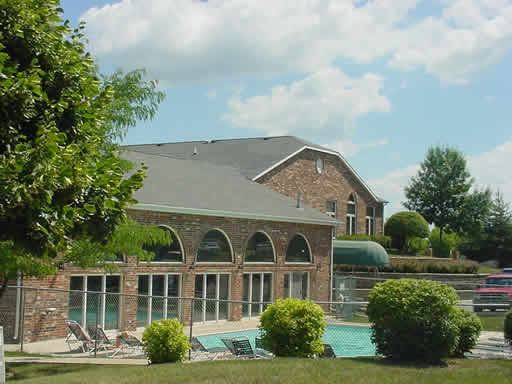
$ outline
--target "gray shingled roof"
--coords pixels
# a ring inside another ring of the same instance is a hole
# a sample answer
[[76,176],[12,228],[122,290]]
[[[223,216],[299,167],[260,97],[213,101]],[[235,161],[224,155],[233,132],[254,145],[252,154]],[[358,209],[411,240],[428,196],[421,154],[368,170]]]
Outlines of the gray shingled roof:
[[139,203],[134,207],[140,209],[216,216],[237,217],[277,221],[286,221],[327,225],[335,225],[337,221],[318,211],[308,207],[296,209],[296,201],[247,179],[236,168],[214,165],[204,162],[200,162],[170,158],[165,156],[144,154],[136,151],[124,151],[122,157],[139,165],[143,162],[148,168],[148,175],[142,188],[134,194]]
[[337,154],[371,195],[378,201],[384,201],[375,195],[369,187],[343,157],[337,152],[293,136],[281,136],[277,137],[267,137],[240,139],[228,139],[205,141],[179,142],[173,143],[130,145],[123,147],[126,149],[151,154],[163,155],[178,159],[202,161],[217,165],[235,167],[245,177],[252,179],[297,151],[306,146],[312,148]]
[[[283,136],[281,137],[236,139],[186,142],[155,144],[130,145],[123,147],[129,150],[139,151],[144,153],[159,154],[170,156],[174,158],[204,161],[218,165],[236,167],[243,176],[251,179],[274,164],[305,146],[313,146],[323,150],[327,149],[291,136]],[[197,154],[194,154],[194,149],[197,149]]]

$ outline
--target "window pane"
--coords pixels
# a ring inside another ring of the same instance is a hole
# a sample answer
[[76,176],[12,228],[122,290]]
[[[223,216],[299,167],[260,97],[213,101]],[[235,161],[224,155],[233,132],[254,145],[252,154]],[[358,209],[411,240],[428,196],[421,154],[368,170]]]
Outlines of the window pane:
[[101,294],[91,292],[102,292],[102,276],[87,276],[87,297],[86,320],[86,325],[94,325],[101,323]]
[[175,233],[167,228],[159,227],[169,232],[171,236],[172,242],[170,246],[144,246],[144,249],[154,252],[155,256],[153,262],[183,262],[183,257],[179,241]]
[[284,276],[284,290],[283,294],[284,298],[287,298],[291,296],[289,296],[290,282],[290,274],[288,273],[287,272]]
[[353,204],[349,203],[348,205],[347,203],[347,214],[351,214],[355,215],[356,211],[356,209],[355,204]]
[[[270,302],[272,299],[272,274],[268,273],[264,273],[263,297],[263,301],[266,302]],[[263,305],[263,311],[267,307],[268,303]]]
[[[194,295],[198,298],[202,298],[203,297],[204,289],[204,275],[200,274],[195,276],[195,291]],[[204,301],[202,300],[194,300],[194,309],[193,320],[196,321],[203,321],[203,313]]]
[[167,318],[178,318],[179,312],[179,300],[177,297],[179,296],[179,292],[180,276],[178,275],[168,275],[168,287],[167,296],[170,297],[167,302]]
[[[70,292],[69,294],[68,315],[68,319],[78,322],[80,324],[82,323],[83,303],[83,292]],[[70,290],[76,290],[83,291],[84,276],[72,276],[70,279]]]
[[369,217],[373,217],[374,215],[374,207],[367,207],[367,211],[366,215]]
[[260,306],[261,296],[261,274],[257,273],[252,275],[252,302],[256,304],[252,304],[252,316],[256,316],[260,313],[260,309],[261,305]]
[[[148,297],[143,297],[139,296],[137,299],[137,327],[141,327],[146,325],[148,321]],[[149,276],[145,275],[139,275],[138,278],[138,295],[149,295]]]
[[336,211],[336,201],[327,201],[326,206],[326,210],[327,212],[331,212],[335,213]]
[[228,241],[224,235],[224,234],[216,230],[212,230],[207,233],[201,242],[198,250],[197,259],[198,262],[232,262],[231,248],[230,247]]
[[295,235],[290,242],[287,251],[286,258],[286,262],[310,262],[310,256],[309,249],[307,245],[306,241],[303,237],[299,235]]
[[[208,274],[206,282],[206,297],[210,299],[216,299],[217,291],[217,275],[213,274]],[[206,321],[211,320],[216,320],[216,314],[217,302],[209,299],[206,303]]]
[[302,299],[307,299],[308,297],[308,274],[309,273],[305,272],[303,273],[302,274]]
[[273,248],[269,239],[266,235],[260,232],[256,232],[251,238],[248,243],[246,251],[246,262],[273,262],[274,260]]
[[105,296],[105,318],[104,329],[119,329],[119,318],[120,296],[112,294],[109,295],[108,293],[120,293],[120,276],[106,276],[106,290],[107,294]]
[[219,291],[219,299],[224,301],[219,301],[219,319],[227,319],[229,311],[229,303],[224,300],[229,300],[229,282],[230,276],[226,274],[220,274]]
[[[160,297],[152,297],[152,306],[151,321],[159,320],[164,317],[164,298]],[[165,296],[165,276],[161,275],[152,275],[152,296]]]

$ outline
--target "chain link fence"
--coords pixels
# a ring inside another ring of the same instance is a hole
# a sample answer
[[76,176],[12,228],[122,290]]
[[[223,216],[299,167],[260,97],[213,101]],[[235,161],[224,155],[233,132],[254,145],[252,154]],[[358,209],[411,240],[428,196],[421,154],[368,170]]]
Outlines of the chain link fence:
[[[185,331],[193,343],[193,347],[189,355],[190,359],[233,358],[233,353],[222,339],[247,338],[253,350],[258,351],[257,341],[259,334],[259,316],[272,301],[247,301],[224,300],[207,297],[185,297],[165,295],[129,295],[116,292],[104,282],[99,291],[53,289],[26,287],[9,287],[0,301],[0,326],[4,327],[4,337],[7,344],[18,344],[21,349],[28,352],[64,356],[144,357],[140,342],[145,327],[158,319],[178,319],[185,327]],[[327,325],[322,341],[331,347],[333,354],[338,357],[375,356],[375,347],[371,340],[371,328],[365,313],[368,294],[372,286],[384,279],[374,278],[358,278],[351,276],[336,276],[331,302],[317,302],[324,311]],[[510,302],[476,304],[472,302],[474,292],[477,287],[473,282],[446,282],[455,287],[461,299],[460,306],[475,311],[485,307],[484,316],[504,316],[504,309],[509,308]]]

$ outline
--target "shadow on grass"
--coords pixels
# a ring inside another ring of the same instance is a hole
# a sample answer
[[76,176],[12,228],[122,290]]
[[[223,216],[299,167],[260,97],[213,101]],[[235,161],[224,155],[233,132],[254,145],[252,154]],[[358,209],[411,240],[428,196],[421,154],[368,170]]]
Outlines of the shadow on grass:
[[384,366],[402,368],[420,369],[431,368],[444,368],[448,367],[448,363],[446,361],[442,361],[435,363],[420,362],[408,361],[397,361],[382,357],[356,357],[354,358],[345,358],[345,360],[350,360],[356,363],[369,364],[376,366]]
[[69,373],[75,373],[84,370],[91,369],[91,365],[65,364],[37,364],[29,363],[31,364],[17,363],[9,363],[6,365],[7,371],[7,375],[9,382],[20,380],[25,380],[38,377],[61,375]]

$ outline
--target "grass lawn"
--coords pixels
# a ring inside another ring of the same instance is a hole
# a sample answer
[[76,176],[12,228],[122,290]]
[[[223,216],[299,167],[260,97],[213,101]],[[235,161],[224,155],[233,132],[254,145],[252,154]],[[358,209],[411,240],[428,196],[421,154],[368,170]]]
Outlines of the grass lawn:
[[14,372],[14,377],[8,379],[7,383],[71,384],[78,383],[110,384],[185,383],[291,383],[295,384],[308,383],[339,383],[386,384],[390,383],[441,384],[461,383],[470,384],[498,384],[512,383],[512,365],[510,361],[500,360],[469,360],[465,359],[449,360],[447,367],[419,367],[411,365],[399,365],[375,358],[341,359],[293,359],[289,359],[222,361],[186,364],[171,364],[142,367],[40,364],[31,364],[10,366],[9,371]]

